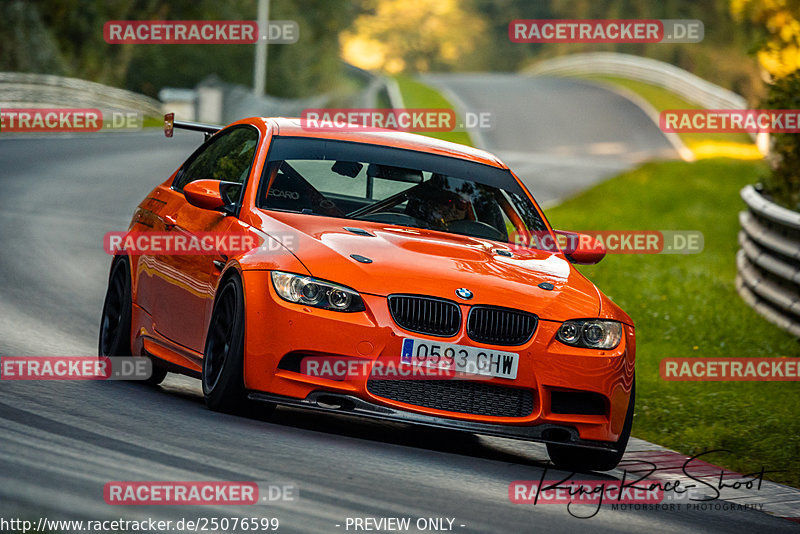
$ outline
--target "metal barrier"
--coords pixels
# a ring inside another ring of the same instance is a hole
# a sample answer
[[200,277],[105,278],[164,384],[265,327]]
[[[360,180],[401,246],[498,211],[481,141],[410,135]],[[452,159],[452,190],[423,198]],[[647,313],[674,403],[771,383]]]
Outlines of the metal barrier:
[[737,255],[737,272],[736,285],[739,295],[753,308],[768,320],[800,338],[800,213],[782,207],[765,199],[753,186],[749,185],[741,190],[741,196],[749,209],[738,214],[741,227],[738,239],[741,247]]
[[[736,288],[742,299],[763,317],[800,338],[800,213],[783,208],[767,200],[751,185],[741,190],[741,196],[749,209],[739,214],[741,229],[738,239],[740,246],[736,259],[737,267]],[[700,78],[682,69],[666,63],[633,55],[612,53],[589,53],[559,57],[538,63],[525,73],[540,75],[568,76],[573,75],[601,75],[618,76],[659,86],[707,109],[747,109],[747,104],[743,97]]]
[[[299,116],[303,109],[327,107],[335,100],[339,102],[338,107],[377,107],[381,92],[387,93],[388,81],[382,77],[345,63],[344,67],[350,75],[362,78],[366,84],[363,90],[343,95],[329,93],[301,99],[278,98],[266,95],[259,97],[252,94],[252,90],[248,87],[222,82],[212,76],[200,83],[196,88],[188,90],[166,89],[164,103],[134,92],[80,79],[51,75],[9,72],[0,72],[0,108],[43,107],[97,108],[103,111],[134,111],[150,117],[161,117],[165,111],[173,111],[179,106],[180,118],[187,120],[200,120],[213,123],[228,123],[247,116]],[[176,92],[181,92],[177,107],[174,99]]]
[[80,108],[99,108],[105,110],[131,111],[140,112],[145,116],[160,117],[162,113],[160,102],[141,94],[89,81],[52,75],[9,72],[0,72],[0,107],[37,107],[46,106]]
[[345,63],[344,68],[352,76],[361,78],[364,83],[364,88],[358,91],[346,93],[329,92],[303,98],[281,98],[269,95],[255,96],[249,87],[221,81],[214,76],[207,78],[195,87],[195,106],[197,120],[216,124],[226,124],[249,116],[300,117],[304,109],[337,107],[348,108],[378,107],[379,93],[387,91],[387,82],[382,77]]
[[618,76],[648,83],[662,87],[688,100],[708,109],[747,109],[746,100],[739,95],[705,80],[683,69],[664,62],[633,55],[605,52],[598,52],[563,56],[542,61],[525,71],[526,74],[563,76],[576,75],[601,75]]

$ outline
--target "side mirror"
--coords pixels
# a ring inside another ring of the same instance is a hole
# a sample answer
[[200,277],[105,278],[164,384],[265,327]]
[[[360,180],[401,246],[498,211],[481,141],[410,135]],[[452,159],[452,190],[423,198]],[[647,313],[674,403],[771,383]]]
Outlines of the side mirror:
[[564,231],[555,231],[559,235],[566,239],[566,246],[562,247],[568,260],[575,264],[595,264],[601,261],[606,255],[606,248],[601,242],[591,235],[574,232]]
[[[241,189],[241,184],[233,182],[227,182],[215,180],[195,180],[185,185],[183,189],[184,196],[190,204],[202,209],[222,211],[228,213],[232,213],[232,205],[228,200],[234,196],[238,196],[238,193]],[[234,190],[238,187],[239,191]]]

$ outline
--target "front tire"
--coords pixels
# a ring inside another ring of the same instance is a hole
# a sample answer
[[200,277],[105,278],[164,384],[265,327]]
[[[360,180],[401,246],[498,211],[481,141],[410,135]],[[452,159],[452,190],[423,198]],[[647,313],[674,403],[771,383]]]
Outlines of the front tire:
[[547,450],[551,461],[561,470],[574,472],[597,471],[608,471],[615,468],[619,464],[626,449],[631,432],[635,405],[635,377],[634,379],[629,404],[620,438],[614,444],[614,450],[605,451],[593,449],[589,449],[553,443],[547,443]]
[[241,411],[248,403],[243,377],[244,367],[243,349],[244,341],[244,301],[242,284],[237,276],[232,276],[223,283],[213,308],[204,351],[202,374],[202,386],[206,404],[211,410],[229,413]]

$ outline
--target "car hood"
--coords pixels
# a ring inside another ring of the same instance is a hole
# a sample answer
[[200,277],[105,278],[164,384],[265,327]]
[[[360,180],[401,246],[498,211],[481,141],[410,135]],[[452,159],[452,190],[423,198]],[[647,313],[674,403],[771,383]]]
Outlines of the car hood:
[[[559,321],[576,318],[597,316],[600,309],[600,297],[594,285],[584,277],[560,254],[504,244],[488,240],[433,231],[376,223],[279,212],[270,212],[261,216],[263,230],[285,244],[306,267],[312,276],[345,285],[363,293],[385,296],[397,293],[429,295],[472,304],[482,304],[517,308],[537,314],[540,318]],[[475,296],[467,302],[455,296],[458,288],[469,289]],[[351,256],[358,255],[370,259],[371,263],[360,262]],[[538,287],[544,281],[553,285],[551,290]],[[371,235],[359,235],[346,228],[364,231]],[[511,257],[498,254],[498,250],[511,252]]]

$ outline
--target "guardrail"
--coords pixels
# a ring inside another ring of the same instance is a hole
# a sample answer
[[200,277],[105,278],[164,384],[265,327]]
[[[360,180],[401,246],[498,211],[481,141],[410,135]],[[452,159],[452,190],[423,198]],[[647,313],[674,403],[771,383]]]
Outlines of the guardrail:
[[753,308],[768,320],[800,338],[800,213],[781,207],[764,198],[751,184],[741,190],[741,196],[749,209],[738,214],[741,227],[738,238],[741,247],[737,254],[737,272],[736,285],[739,295]]
[[[161,117],[165,106],[172,111],[179,107],[180,117],[185,120],[194,120],[199,117],[207,122],[220,123],[232,122],[246,116],[258,115],[267,116],[299,116],[303,109],[311,107],[325,107],[332,98],[338,98],[349,105],[339,107],[377,107],[380,91],[387,91],[387,82],[381,77],[345,63],[345,67],[352,74],[363,77],[367,82],[367,87],[362,91],[348,95],[325,94],[303,99],[288,99],[269,96],[255,97],[249,88],[221,82],[213,78],[203,82],[196,89],[182,90],[168,89],[165,93],[165,104],[141,94],[80,79],[52,75],[10,72],[0,72],[0,109],[7,107],[41,107],[45,106],[79,108],[98,108],[104,111],[135,111],[151,117]],[[182,92],[177,100],[173,100],[177,92]]]
[[747,101],[738,94],[707,81],[683,69],[667,63],[634,55],[605,52],[597,52],[562,56],[542,61],[525,71],[527,74],[564,76],[575,75],[602,75],[619,76],[636,80],[662,87],[707,109],[747,109]]
[[[739,214],[741,229],[738,237],[740,248],[737,254],[737,268],[736,287],[741,298],[765,318],[800,338],[800,213],[783,208],[767,200],[751,185],[741,190],[741,196],[749,209]],[[586,53],[559,57],[543,61],[526,70],[527,74],[561,76],[600,75],[619,76],[659,86],[707,109],[747,109],[746,100],[739,95],[700,78],[689,72],[664,62],[627,54],[607,53]],[[767,147],[768,141],[759,143]]]
[[255,96],[250,87],[224,82],[214,76],[208,77],[192,89],[162,88],[159,94],[165,110],[177,112],[176,116],[184,120],[194,120],[216,124],[226,124],[248,116],[269,116],[300,117],[306,108],[376,108],[383,95],[388,93],[388,81],[380,76],[344,62],[343,69],[350,75],[361,79],[364,86],[361,90],[345,93],[333,91],[303,98],[284,98],[267,95]]
[[160,102],[141,94],[89,81],[52,75],[9,72],[0,72],[0,107],[39,107],[44,106],[86,108],[96,108],[115,111],[135,111],[147,116],[160,117],[162,113]]

